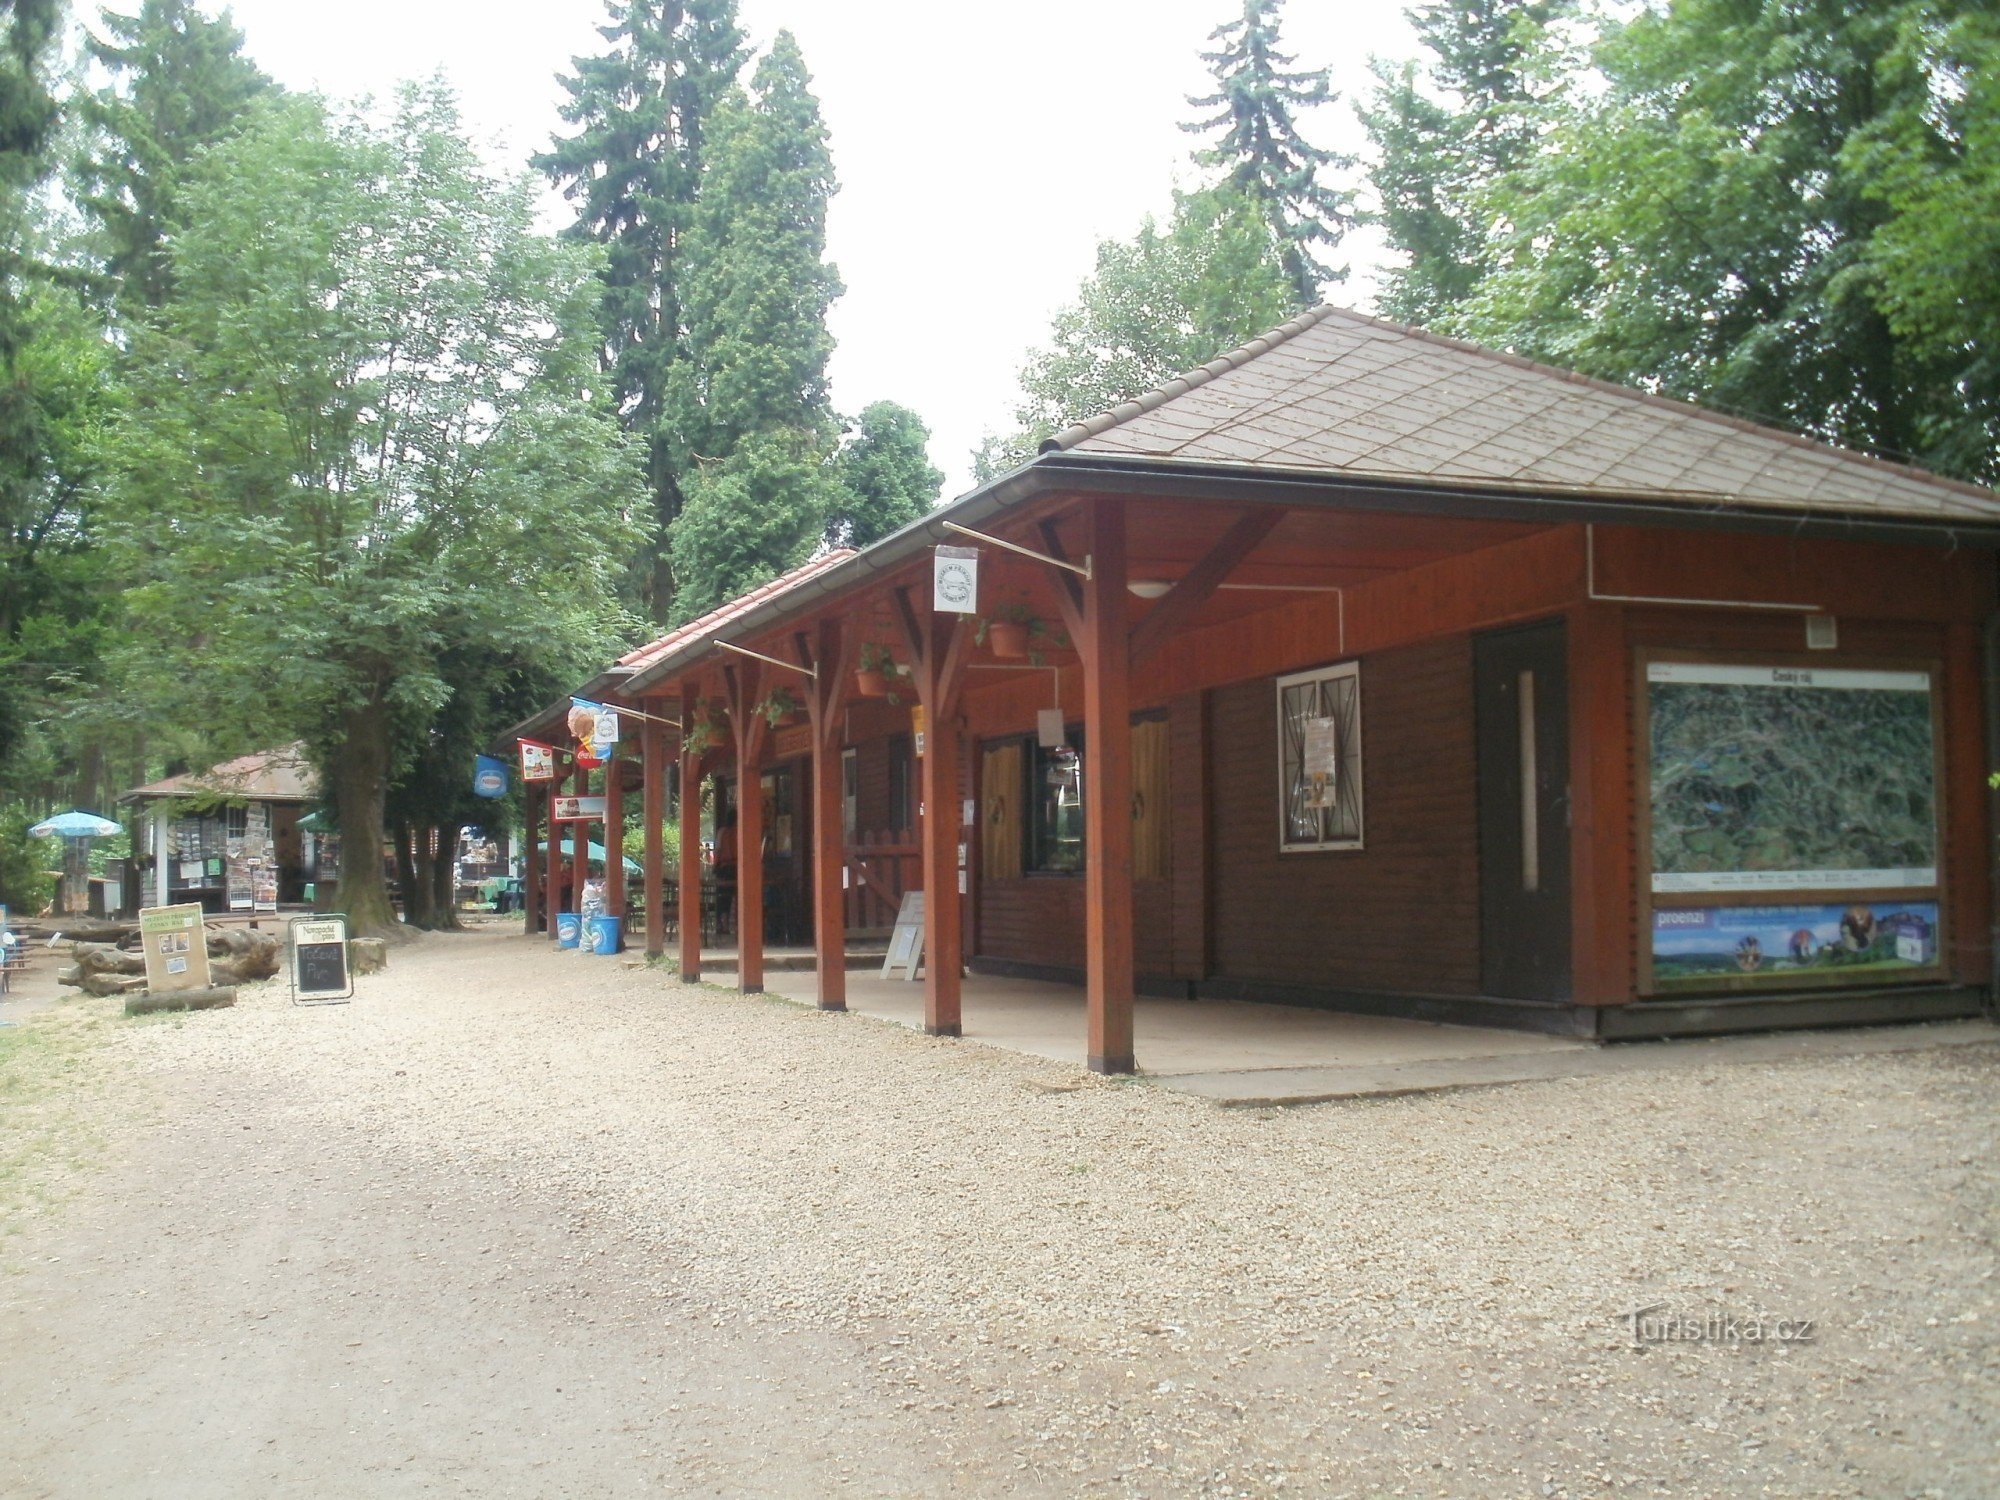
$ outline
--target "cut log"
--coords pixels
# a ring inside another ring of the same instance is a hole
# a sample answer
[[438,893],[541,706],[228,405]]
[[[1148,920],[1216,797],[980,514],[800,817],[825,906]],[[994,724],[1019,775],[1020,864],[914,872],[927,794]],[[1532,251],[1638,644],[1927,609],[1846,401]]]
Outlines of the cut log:
[[177,1010],[201,1010],[234,1006],[237,994],[233,987],[214,987],[203,989],[193,989],[157,994],[148,992],[129,994],[125,1002],[125,1013],[129,1016]]
[[85,993],[100,997],[107,997],[143,991],[147,984],[143,975],[135,976],[110,973],[91,973],[82,978],[80,987]]
[[349,968],[352,975],[369,974],[385,970],[388,963],[388,943],[383,939],[362,937],[349,940]]
[[279,972],[283,952],[280,940],[271,933],[239,929],[210,929],[207,933],[207,945],[211,960],[211,974],[217,973],[225,965],[232,975],[232,982],[270,978]]
[[145,971],[144,953],[126,951],[102,945],[78,944],[75,948],[78,968],[86,975],[143,975]]

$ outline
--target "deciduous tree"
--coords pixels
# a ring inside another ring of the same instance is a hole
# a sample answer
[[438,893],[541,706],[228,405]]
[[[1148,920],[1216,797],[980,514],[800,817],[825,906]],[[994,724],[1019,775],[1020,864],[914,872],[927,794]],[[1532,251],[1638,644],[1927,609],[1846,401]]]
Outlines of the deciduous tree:
[[255,724],[266,741],[306,740],[335,807],[346,850],[336,900],[361,930],[393,931],[380,862],[386,787],[447,697],[446,649],[472,638],[527,660],[602,661],[624,626],[601,561],[630,552],[642,534],[640,477],[612,414],[585,394],[596,383],[595,254],[534,235],[528,182],[497,180],[479,164],[447,92],[435,85],[405,90],[390,123],[336,122],[309,98],[276,106],[198,159],[181,186],[184,224],[170,243],[176,295],[134,337],[133,405],[111,437],[130,608],[145,625],[128,664],[132,696],[165,716],[226,715]]

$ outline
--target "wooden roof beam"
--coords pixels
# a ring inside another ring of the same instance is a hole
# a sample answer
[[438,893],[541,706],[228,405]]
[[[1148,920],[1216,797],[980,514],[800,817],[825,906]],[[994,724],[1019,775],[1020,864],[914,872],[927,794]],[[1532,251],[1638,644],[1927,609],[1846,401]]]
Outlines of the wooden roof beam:
[[1230,575],[1270,534],[1288,513],[1285,507],[1258,507],[1242,514],[1207,553],[1162,597],[1130,633],[1130,662],[1136,667],[1170,635],[1184,626]]

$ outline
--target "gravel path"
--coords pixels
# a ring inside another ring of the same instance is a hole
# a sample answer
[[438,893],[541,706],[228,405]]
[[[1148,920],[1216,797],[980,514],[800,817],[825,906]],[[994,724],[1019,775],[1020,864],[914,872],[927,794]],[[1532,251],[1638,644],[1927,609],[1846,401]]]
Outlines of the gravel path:
[[[140,1122],[62,1205],[21,1218],[0,1249],[0,1369],[9,1495],[820,1494],[1990,1495],[2000,1492],[2000,1290],[1994,1282],[2000,1049],[1985,1048],[1594,1078],[1284,1111],[1236,1111],[1010,1053],[671,981],[493,931],[413,942],[347,1006],[295,1011],[272,985],[234,1009],[122,1029],[96,1057],[103,1107]],[[1625,1311],[1659,1306],[1651,1316],[1812,1319],[1811,1342],[1635,1341]]]

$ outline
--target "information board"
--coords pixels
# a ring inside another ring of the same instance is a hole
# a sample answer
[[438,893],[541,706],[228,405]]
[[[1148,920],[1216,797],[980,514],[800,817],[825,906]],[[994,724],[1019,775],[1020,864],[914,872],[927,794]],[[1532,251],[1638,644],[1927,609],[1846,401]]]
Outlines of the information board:
[[883,978],[894,977],[896,970],[902,969],[906,980],[915,981],[922,958],[925,923],[925,899],[922,889],[904,892],[881,974]]
[[195,903],[141,909],[140,928],[148,991],[155,994],[210,988],[211,980],[202,906]]
[[348,962],[348,935],[345,915],[294,918],[289,925],[290,970],[293,1004],[337,1003],[351,998],[353,991]]

